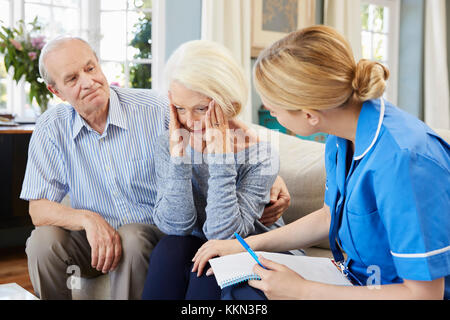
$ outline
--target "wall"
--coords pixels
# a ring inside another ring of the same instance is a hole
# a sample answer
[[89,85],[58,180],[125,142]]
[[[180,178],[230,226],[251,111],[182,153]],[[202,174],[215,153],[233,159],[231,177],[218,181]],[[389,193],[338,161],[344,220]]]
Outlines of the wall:
[[449,82],[450,80],[450,4],[447,0],[446,3],[446,12],[447,30],[447,56],[449,75]]
[[165,0],[166,6],[166,60],[179,45],[187,41],[198,39],[201,37],[201,22],[202,0]]
[[423,120],[423,71],[424,65],[423,61],[424,57],[424,33],[425,5],[424,0],[402,0],[401,6],[399,55],[398,106],[417,117]]
[[[262,104],[261,100],[254,87],[253,82],[253,78],[251,79],[252,93],[252,118],[254,123],[258,123],[259,119],[258,112]],[[323,24],[323,12],[324,0],[316,0],[316,16],[315,20],[316,24]],[[252,71],[256,60],[255,58],[252,58],[251,67],[252,65]]]

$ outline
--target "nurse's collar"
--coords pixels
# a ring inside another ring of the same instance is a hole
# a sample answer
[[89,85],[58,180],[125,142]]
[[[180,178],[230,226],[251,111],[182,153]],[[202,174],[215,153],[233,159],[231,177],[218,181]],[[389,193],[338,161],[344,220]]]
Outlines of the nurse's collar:
[[[379,136],[385,112],[385,106],[384,99],[380,97],[380,109],[377,127],[376,128],[375,134],[367,148],[360,150],[358,149],[363,148],[367,145],[368,141],[363,140],[369,139],[373,133],[374,127],[373,120],[369,119],[365,119],[363,113],[363,109],[360,115],[360,119],[358,120],[358,124],[357,133],[355,141],[355,151],[354,160],[359,160],[363,158],[371,149],[373,147]],[[373,106],[372,109],[376,110]]]

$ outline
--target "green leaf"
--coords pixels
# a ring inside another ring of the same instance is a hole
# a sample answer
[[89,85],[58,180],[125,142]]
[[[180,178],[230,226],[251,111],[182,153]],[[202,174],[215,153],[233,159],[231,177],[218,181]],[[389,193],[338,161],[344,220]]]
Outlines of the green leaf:
[[11,63],[9,55],[5,55],[4,58],[5,69],[8,71],[11,66]]
[[24,66],[18,65],[20,66],[15,67],[15,71],[13,79],[17,82],[20,81],[20,80],[24,74],[25,69]]

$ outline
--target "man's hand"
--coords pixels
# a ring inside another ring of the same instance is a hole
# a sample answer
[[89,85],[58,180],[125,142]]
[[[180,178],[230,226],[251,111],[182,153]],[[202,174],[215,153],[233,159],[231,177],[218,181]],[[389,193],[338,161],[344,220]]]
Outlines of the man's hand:
[[265,207],[263,214],[259,221],[266,226],[269,226],[276,222],[288,208],[290,204],[291,198],[289,192],[285,183],[283,179],[278,175],[271,189],[270,194],[270,204]]
[[87,239],[91,247],[91,256],[92,258],[91,263],[92,267],[104,273],[115,270],[121,258],[122,250],[121,240],[119,235],[116,230],[111,227],[99,214],[92,212],[86,212],[85,218],[84,228],[86,232]]

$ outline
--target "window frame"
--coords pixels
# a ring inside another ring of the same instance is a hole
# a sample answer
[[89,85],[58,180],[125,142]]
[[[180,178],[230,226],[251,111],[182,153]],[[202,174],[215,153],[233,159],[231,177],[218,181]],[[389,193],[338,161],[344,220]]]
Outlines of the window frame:
[[[389,64],[390,76],[386,90],[386,98],[394,104],[398,104],[398,81],[399,59],[399,48],[400,26],[400,18],[401,0],[361,0],[361,5],[366,4],[387,7],[389,10],[389,16],[388,23],[389,29],[387,35],[388,39],[387,60]],[[361,35],[363,30],[361,27]]]

